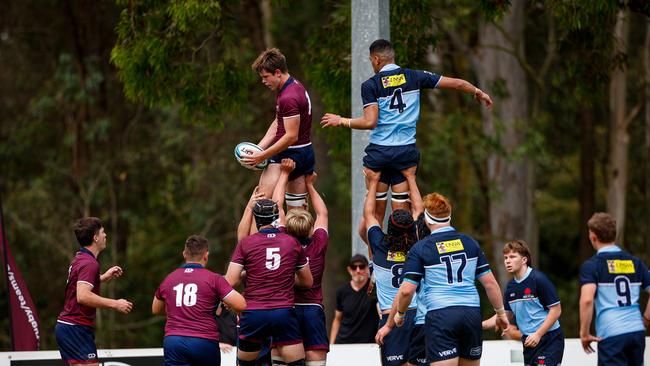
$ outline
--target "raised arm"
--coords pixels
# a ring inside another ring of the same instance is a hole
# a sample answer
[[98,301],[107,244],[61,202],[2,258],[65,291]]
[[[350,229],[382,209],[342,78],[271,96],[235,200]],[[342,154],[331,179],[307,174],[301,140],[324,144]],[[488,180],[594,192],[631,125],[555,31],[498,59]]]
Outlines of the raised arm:
[[489,95],[481,90],[477,87],[465,80],[457,78],[442,77],[438,83],[437,87],[441,89],[455,89],[465,93],[469,93],[473,94],[475,99],[480,103],[484,103],[487,108],[490,109],[493,103]]
[[253,219],[253,215],[252,211],[255,203],[256,202],[264,197],[264,192],[259,191],[257,185],[254,189],[244,210],[244,212],[238,226],[237,233],[237,239],[238,241],[242,239],[250,234],[251,226]]
[[326,230],[328,229],[328,210],[326,205],[324,201],[318,192],[315,188],[314,183],[317,178],[317,174],[314,172],[313,174],[306,176],[306,184],[312,206],[314,209],[316,216],[314,224],[314,228],[322,227]]
[[366,229],[376,225],[380,225],[378,221],[375,216],[376,195],[377,187],[380,176],[380,172],[376,172],[370,169],[364,167],[363,170],[365,177],[368,190],[365,200],[363,213]]
[[277,182],[272,196],[272,200],[277,204],[279,212],[279,220],[281,225],[283,225],[285,221],[285,217],[284,204],[285,198],[286,188],[289,178],[290,173],[295,169],[295,163],[292,159],[286,158],[281,160],[281,173],[279,178]]
[[363,116],[356,118],[345,118],[335,114],[327,113],[322,117],[321,124],[322,127],[339,126],[354,129],[370,130],[375,128],[377,124],[378,114],[378,104],[370,104],[363,109]]
[[411,210],[414,221],[415,219],[416,221],[419,216],[424,210],[424,204],[417,183],[416,176],[417,166],[414,166],[401,171],[408,183],[411,203]]

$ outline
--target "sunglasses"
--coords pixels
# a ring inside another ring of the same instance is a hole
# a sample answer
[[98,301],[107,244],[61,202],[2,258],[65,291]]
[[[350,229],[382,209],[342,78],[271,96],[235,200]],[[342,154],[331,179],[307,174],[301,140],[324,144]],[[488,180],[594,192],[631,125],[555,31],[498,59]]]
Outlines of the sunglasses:
[[362,270],[366,269],[367,266],[364,264],[351,264],[353,265],[349,265],[349,268],[353,270],[357,270],[358,269]]

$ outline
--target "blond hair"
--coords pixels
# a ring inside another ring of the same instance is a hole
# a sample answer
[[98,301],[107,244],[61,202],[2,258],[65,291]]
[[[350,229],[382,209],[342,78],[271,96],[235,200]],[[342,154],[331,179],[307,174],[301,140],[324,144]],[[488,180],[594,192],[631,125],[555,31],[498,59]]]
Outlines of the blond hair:
[[427,212],[434,217],[438,218],[442,218],[450,216],[452,212],[452,207],[448,199],[444,196],[436,192],[428,194],[424,198],[424,205]]
[[286,216],[285,223],[287,233],[299,239],[303,239],[309,237],[314,224],[314,220],[310,212],[306,210],[302,209],[293,209],[288,212]]

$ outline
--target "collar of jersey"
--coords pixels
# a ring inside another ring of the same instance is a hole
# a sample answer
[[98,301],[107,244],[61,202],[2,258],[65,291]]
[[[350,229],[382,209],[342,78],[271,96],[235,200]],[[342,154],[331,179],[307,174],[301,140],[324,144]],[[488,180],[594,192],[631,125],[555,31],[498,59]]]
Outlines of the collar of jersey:
[[182,265],[181,268],[205,268],[199,263],[186,263]]
[[528,267],[528,268],[525,274],[520,280],[516,279],[516,277],[514,278],[515,282],[520,283],[527,279],[528,277],[532,271],[532,267]]
[[449,227],[443,227],[435,230],[430,233],[432,234],[441,233],[450,231],[454,231],[456,229],[451,226],[447,226]]
[[597,254],[611,252],[616,252],[621,251],[621,248],[619,246],[615,245],[611,246],[609,246],[602,248],[599,250],[598,250]]
[[400,68],[398,65],[391,63],[386,65],[380,70],[380,72],[389,71],[391,71]]
[[294,78],[290,76],[281,88],[279,92],[279,93],[283,93],[281,92],[292,83],[294,82]]
[[281,231],[277,228],[265,228],[267,229],[263,229],[259,230],[259,233],[265,233],[263,234],[270,233],[278,233]]
[[79,251],[79,252],[91,255],[94,259],[95,257],[95,256],[92,251],[91,251],[88,249],[84,247],[81,247]]

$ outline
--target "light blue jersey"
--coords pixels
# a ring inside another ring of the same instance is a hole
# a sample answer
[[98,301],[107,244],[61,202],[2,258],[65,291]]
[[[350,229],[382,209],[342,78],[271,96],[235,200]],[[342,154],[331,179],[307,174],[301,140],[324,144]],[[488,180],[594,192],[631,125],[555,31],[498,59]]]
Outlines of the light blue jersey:
[[580,285],[591,284],[597,284],[597,290],[595,299],[596,319],[596,331],[598,337],[607,338],[623,334],[636,332],[645,331],[638,301],[641,289],[650,290],[650,274],[645,264],[639,259],[623,251],[617,246],[610,246],[600,249],[598,253],[583,264],[580,273]]
[[[376,225],[369,228],[367,234],[369,244],[370,244],[373,256],[373,265],[376,284],[378,301],[381,311],[390,310],[394,299],[402,282],[402,271],[406,258],[406,254],[402,252],[391,252],[387,246],[384,240],[385,235],[379,226]],[[418,301],[414,298],[408,308],[415,308]]]
[[427,311],[426,303],[424,299],[424,291],[422,291],[418,290],[416,295],[417,301],[417,312],[414,321],[416,325],[421,325],[425,324],[425,319]]
[[378,104],[378,116],[377,125],[370,133],[370,143],[385,146],[401,146],[415,143],[416,125],[419,118],[420,104],[420,89],[425,88],[434,89],[438,84],[442,76],[425,71],[404,69],[394,64],[387,64],[378,73],[363,83],[361,89],[364,108],[369,105]]
[[[560,300],[554,286],[542,272],[533,269],[529,267],[523,279],[519,280],[515,279],[511,280],[507,285],[504,294],[504,302],[505,310],[512,311],[516,319],[517,326],[524,335],[530,335],[536,332],[543,324],[549,312],[549,308],[560,304]],[[555,321],[553,325],[548,329],[549,332],[558,329],[560,326],[559,321]]]
[[416,243],[410,250],[404,269],[404,275],[421,276],[421,282],[406,278],[405,280],[417,285],[421,285],[427,312],[454,306],[480,307],[480,299],[475,284],[475,280],[490,272],[489,264],[478,244],[473,238],[458,232],[452,227],[445,227],[435,231],[429,236]]

